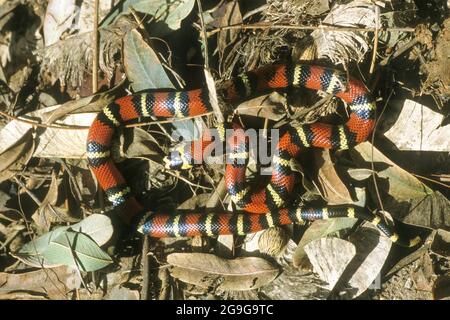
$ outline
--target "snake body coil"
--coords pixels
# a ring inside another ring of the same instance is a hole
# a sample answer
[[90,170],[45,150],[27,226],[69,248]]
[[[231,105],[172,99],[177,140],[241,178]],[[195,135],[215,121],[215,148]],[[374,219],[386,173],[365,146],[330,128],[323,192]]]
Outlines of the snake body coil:
[[[353,78],[348,79],[344,73],[323,67],[294,64],[280,64],[268,66],[246,73],[231,80],[225,84],[222,94],[225,100],[232,102],[250,97],[263,91],[291,87],[301,87],[324,91],[341,99],[348,105],[349,119],[345,124],[331,125],[322,123],[304,124],[293,122],[283,128],[272,162],[272,174],[270,182],[259,190],[252,190],[245,179],[246,161],[248,157],[248,145],[240,125],[232,124],[236,134],[228,141],[232,149],[227,155],[225,178],[227,188],[232,201],[249,214],[202,214],[170,215],[153,212],[139,228],[143,233],[156,237],[231,234],[243,234],[264,229],[272,226],[304,221],[337,217],[352,217],[361,218],[372,222],[393,241],[406,246],[414,246],[418,240],[405,240],[401,238],[377,216],[371,214],[359,208],[351,206],[340,208],[327,207],[321,208],[290,207],[290,196],[294,187],[295,175],[291,170],[290,161],[296,158],[302,149],[310,147],[337,149],[348,149],[367,139],[374,126],[375,110],[375,102],[363,83]],[[143,208],[132,194],[122,175],[116,167],[111,157],[111,140],[116,128],[133,119],[149,117],[163,118],[197,116],[212,111],[207,88],[188,91],[170,92],[145,92],[123,97],[105,107],[97,116],[90,128],[87,143],[87,155],[90,166],[110,201],[116,206],[123,205],[122,211],[124,220],[129,223],[143,212]],[[202,154],[193,150],[194,143],[191,148],[182,148],[180,156],[171,159],[171,168],[188,166]],[[203,149],[209,143],[201,143]]]

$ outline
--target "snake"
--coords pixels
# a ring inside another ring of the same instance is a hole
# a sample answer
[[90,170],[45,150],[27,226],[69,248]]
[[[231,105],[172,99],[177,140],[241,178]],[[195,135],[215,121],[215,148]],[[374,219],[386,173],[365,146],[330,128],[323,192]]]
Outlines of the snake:
[[[219,132],[219,139],[228,144],[230,150],[226,154],[225,185],[233,203],[244,212],[233,214],[227,212],[211,213],[196,212],[173,214],[161,212],[146,211],[133,195],[129,186],[116,166],[112,157],[111,149],[114,133],[127,122],[134,120],[140,121],[146,118],[184,118],[204,115],[213,111],[209,88],[202,88],[186,91],[144,91],[122,97],[107,105],[99,112],[89,129],[87,140],[87,155],[88,163],[99,184],[114,207],[120,207],[121,217],[126,224],[133,225],[141,232],[152,237],[177,237],[202,235],[213,236],[227,234],[243,235],[266,229],[270,227],[338,217],[354,217],[371,222],[394,243],[411,248],[420,242],[419,236],[412,239],[401,236],[378,214],[354,205],[340,206],[296,206],[291,199],[297,178],[291,164],[305,148],[324,148],[336,150],[349,149],[368,139],[375,125],[376,107],[375,100],[363,82],[341,71],[326,67],[286,62],[268,65],[244,73],[225,82],[217,93],[226,102],[232,104],[271,90],[291,88],[305,88],[324,92],[345,102],[348,112],[348,119],[345,123],[336,125],[319,122],[305,124],[297,121],[291,121],[280,129],[281,133],[272,160],[272,173],[269,181],[258,188],[253,188],[251,182],[246,180],[246,171],[249,155],[248,140],[240,124],[234,122],[230,124],[220,123],[216,127]],[[166,167],[176,170],[189,168],[202,159],[203,150],[211,143],[210,134],[206,133],[200,140],[200,150],[194,150],[195,142],[182,145],[167,158]],[[225,137],[226,128],[231,128],[233,135]]]

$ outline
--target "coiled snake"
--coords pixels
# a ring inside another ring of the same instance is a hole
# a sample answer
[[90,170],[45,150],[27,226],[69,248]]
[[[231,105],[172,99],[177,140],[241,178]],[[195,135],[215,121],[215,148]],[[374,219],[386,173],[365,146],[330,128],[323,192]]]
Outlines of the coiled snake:
[[[375,101],[362,82],[353,78],[348,79],[345,73],[322,67],[288,63],[271,65],[243,74],[229,81],[225,84],[221,94],[226,101],[231,102],[244,99],[264,91],[290,87],[303,87],[315,90],[322,90],[343,100],[348,105],[349,117],[345,124],[331,125],[323,123],[301,124],[294,121],[283,127],[272,162],[272,175],[269,183],[258,190],[252,190],[245,178],[246,162],[248,158],[248,143],[239,125],[231,124],[236,133],[228,140],[231,150],[227,155],[225,178],[227,189],[233,202],[248,213],[231,214],[225,213],[208,213],[169,214],[150,212],[138,227],[141,232],[153,237],[172,237],[202,235],[237,234],[241,235],[274,226],[304,221],[337,217],[355,217],[370,221],[394,242],[404,246],[415,246],[421,238],[403,239],[378,216],[356,206],[338,207],[296,207],[290,204],[290,198],[295,182],[295,175],[290,166],[291,159],[295,159],[302,149],[311,147],[337,149],[348,149],[367,139],[374,127],[375,109]],[[207,88],[188,91],[168,92],[143,92],[123,97],[105,107],[98,115],[90,127],[87,142],[87,155],[90,166],[100,185],[113,205],[122,207],[123,219],[128,223],[135,223],[141,219],[145,211],[132,194],[129,187],[111,158],[111,140],[116,129],[128,121],[139,118],[151,117],[164,118],[198,116],[212,111]],[[168,161],[171,168],[189,167],[202,153],[195,151],[193,142],[190,147],[184,147]],[[224,132],[224,126],[218,125],[219,131]],[[201,142],[202,148],[206,147],[209,142]]]

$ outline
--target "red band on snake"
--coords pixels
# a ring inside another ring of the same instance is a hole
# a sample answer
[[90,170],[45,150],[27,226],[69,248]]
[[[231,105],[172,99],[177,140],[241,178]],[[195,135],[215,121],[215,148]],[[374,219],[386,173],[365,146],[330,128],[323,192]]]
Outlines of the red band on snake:
[[[221,94],[226,101],[233,102],[244,99],[265,91],[290,87],[304,87],[310,89],[324,91],[339,98],[347,104],[349,118],[345,124],[331,125],[323,123],[303,124],[293,122],[283,127],[273,160],[272,177],[266,187],[252,191],[245,179],[245,161],[248,157],[248,149],[247,140],[237,124],[232,124],[236,134],[228,142],[232,149],[228,155],[225,176],[226,186],[233,201],[249,215],[203,215],[194,214],[183,216],[154,213],[141,229],[153,236],[168,236],[205,234],[212,235],[231,233],[253,232],[272,225],[270,217],[276,217],[274,225],[286,224],[298,221],[337,216],[349,216],[356,209],[330,209],[332,214],[323,215],[325,208],[315,209],[289,208],[290,196],[295,184],[295,174],[291,171],[290,160],[296,158],[302,149],[310,147],[338,149],[348,149],[367,139],[374,126],[375,108],[374,99],[361,81],[347,77],[345,73],[324,67],[295,64],[280,64],[268,66],[246,73],[227,82]],[[89,163],[100,185],[113,205],[123,205],[122,211],[124,220],[130,223],[144,208],[136,200],[122,175],[116,167],[111,157],[111,142],[113,134],[118,127],[131,120],[148,117],[165,118],[199,116],[212,111],[207,88],[188,91],[170,92],[143,92],[118,99],[104,108],[97,116],[90,128],[87,143],[87,155]],[[201,159],[203,153],[193,149],[194,143],[183,151],[187,154],[171,159],[171,167],[178,168],[187,158],[191,161]],[[383,231],[395,241],[394,233],[383,226]],[[201,151],[209,145],[209,138],[201,142]],[[370,220],[367,215],[357,213],[358,217],[365,217]],[[309,215],[310,210],[315,210],[316,214]]]

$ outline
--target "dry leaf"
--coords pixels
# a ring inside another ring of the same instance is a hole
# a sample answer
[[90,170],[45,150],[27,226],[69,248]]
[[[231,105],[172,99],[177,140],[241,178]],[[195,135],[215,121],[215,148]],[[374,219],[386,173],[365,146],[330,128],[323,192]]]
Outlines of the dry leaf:
[[355,203],[347,187],[343,182],[337,173],[330,156],[330,151],[327,149],[314,149],[313,152],[315,161],[314,164],[318,174],[313,176],[313,180],[319,188],[323,197],[329,205],[350,204]]
[[[86,149],[87,129],[73,130],[68,130],[56,128],[41,128],[33,129],[32,125],[21,121],[13,120],[8,123],[0,132],[0,155],[1,163],[5,163],[8,159],[8,151],[17,142],[25,140],[27,144],[37,142],[36,149],[32,155],[38,157],[73,158],[80,158],[84,156]],[[76,114],[69,115],[62,121],[57,123],[72,126],[82,126],[89,127],[96,116],[95,114]],[[26,119],[35,119],[38,121],[51,113],[60,106],[52,106],[28,114]]]
[[429,252],[424,252],[426,253],[422,254],[419,266],[412,271],[411,275],[411,279],[414,281],[415,287],[417,290],[425,292],[432,292],[434,282],[437,277],[433,269],[434,268],[432,259],[430,256]]
[[436,300],[450,300],[450,274],[449,274],[438,277],[436,280],[433,287],[433,298]]
[[79,220],[75,216],[79,213],[80,205],[72,195],[69,190],[70,190],[67,172],[60,176],[54,171],[52,173],[52,179],[48,190],[46,196],[39,207],[37,211],[32,217],[38,226],[45,230],[49,230],[52,223],[59,222],[75,222]]
[[77,273],[75,270],[65,266],[61,266],[53,269],[44,269],[16,274],[4,273],[0,273],[0,281],[2,294],[0,294],[0,300],[4,294],[4,298],[7,298],[9,294],[20,292],[27,292],[32,295],[41,296],[45,296],[51,299],[67,299],[66,294],[73,289],[80,287],[81,282]]
[[[347,65],[349,61],[353,60],[360,61],[369,49],[368,37],[367,33],[357,32],[340,32],[338,31],[324,32],[319,28],[310,34],[314,40],[317,52],[317,58],[327,58],[336,64],[340,64]],[[355,27],[366,27],[371,28],[375,27],[375,19],[376,15],[374,9],[374,5],[368,1],[360,0],[356,0],[342,5],[335,5],[321,23],[334,26]]]
[[[61,86],[74,87],[82,86],[84,82],[89,85],[87,81],[87,70],[92,70],[92,56],[93,52],[92,47],[92,32],[82,32],[62,39],[38,52],[39,56],[42,60],[40,71],[44,82],[53,84],[59,79]],[[134,18],[122,17],[113,24],[105,28],[99,28],[99,36],[100,40],[99,45],[99,67],[105,74],[106,81],[111,79],[118,62],[118,56],[121,56],[122,44],[123,38],[126,32],[135,28],[138,24]]]
[[262,95],[258,97],[244,101],[236,109],[237,114],[247,115],[264,118],[269,120],[278,121],[285,117],[285,109],[282,107],[286,105],[286,97],[276,92],[273,93]]
[[450,258],[450,232],[446,230],[441,229],[437,229],[431,241],[430,250],[432,253],[442,257],[448,259]]
[[197,253],[172,253],[167,258],[167,262],[174,267],[171,271],[172,276],[184,282],[207,288],[211,287],[222,290],[252,290],[268,284],[276,278],[279,272],[278,268],[262,258],[252,257],[229,260],[223,259],[211,254]]
[[441,228],[446,229],[450,227],[450,214],[449,209],[450,202],[443,194],[436,190],[434,193],[423,198],[416,198],[409,201],[397,202],[396,198],[388,199],[384,202],[384,208],[393,214],[395,213],[394,217],[401,220],[402,222],[419,226],[430,228]]
[[282,257],[278,257],[277,262],[283,267],[283,272],[273,281],[260,289],[260,293],[264,295],[264,298],[272,300],[290,300],[321,299],[326,299],[330,292],[324,287],[325,283],[314,273],[310,272],[304,272],[292,266],[292,256],[297,245],[293,240],[290,240]]
[[308,262],[306,260],[306,253],[304,248],[309,242],[325,237],[330,234],[337,232],[344,229],[348,229],[353,227],[357,221],[357,219],[349,218],[333,218],[335,219],[323,220],[319,220],[312,222],[312,223],[303,235],[294,253],[292,258],[294,267],[298,267],[305,268],[308,266]]
[[[238,1],[231,1],[224,4],[219,10],[218,14],[222,14],[218,20],[220,27],[239,24],[243,22],[241,13]],[[218,51],[220,56],[220,60],[222,60],[227,48],[235,42],[240,31],[239,29],[232,29],[220,31],[217,37],[217,43]]]
[[219,108],[218,98],[216,90],[216,86],[213,77],[208,69],[204,69],[204,72],[206,84],[208,89],[209,97],[210,104],[217,122],[221,123],[225,120],[220,107]]
[[[381,236],[378,230],[366,223],[367,227],[362,227],[349,237],[352,246],[348,243],[348,247],[339,241],[338,241],[343,247],[336,247],[336,240],[319,240],[315,241],[314,245],[308,245],[305,249],[314,268],[319,274],[323,280],[329,282],[329,287],[338,292],[341,298],[351,299],[355,298],[368,289],[370,285],[374,282],[379,274],[390,251],[392,243],[387,237]],[[354,253],[351,247],[353,247],[357,250]],[[346,288],[343,292],[340,290]],[[343,248],[347,248],[346,252]]]
[[254,233],[246,234],[245,238],[241,247],[241,253],[242,255],[246,255],[255,256],[259,251],[259,239],[262,234],[263,234],[264,230],[262,230]]
[[217,241],[214,250],[218,257],[219,256],[226,259],[230,259],[233,258],[234,248],[234,243],[235,239],[234,235],[220,235],[217,237]]
[[[0,182],[4,181],[14,176],[18,172],[22,171],[24,167],[32,157],[35,147],[35,141],[33,138],[33,132],[31,129],[27,129],[22,136],[16,136],[13,128],[6,125],[0,132]],[[8,139],[13,136],[12,140]]]
[[320,278],[328,284],[327,287],[328,291],[333,289],[347,267],[347,266],[354,258],[356,254],[356,249],[353,244],[345,240],[333,237],[328,238],[322,238],[312,241],[305,245],[304,249],[313,267],[315,272],[319,274]]
[[383,180],[379,181],[378,188],[386,192],[398,201],[405,200],[409,200],[415,198],[423,199],[424,197],[433,193],[433,191],[408,172],[394,163],[369,142],[365,141],[349,151],[356,164],[360,168],[371,168],[371,162],[374,161],[374,168],[377,173],[377,176]]
[[192,197],[188,199],[181,204],[176,208],[179,210],[195,210],[199,208],[204,208],[207,202],[211,197],[211,193],[203,193],[205,194],[200,194]]
[[77,15],[79,8],[76,4],[76,0],[57,1],[59,0],[50,0],[47,6],[43,28],[45,41],[45,45],[48,46],[58,41],[64,32],[68,31],[72,28],[74,24],[74,20]]
[[[141,158],[149,160],[155,163],[159,164],[163,163],[163,158],[165,154],[164,150],[161,149],[160,144],[153,136],[144,130],[139,128],[134,128],[132,131],[132,137],[128,138],[129,137],[125,135],[121,135],[120,140],[120,144],[126,149],[123,155],[128,158]],[[125,143],[131,140],[131,144]]]
[[[389,108],[389,113],[382,118],[380,130],[384,131],[387,130],[384,134],[395,146],[399,150],[430,151],[435,151],[450,152],[450,125],[440,127],[444,117],[442,114],[433,111],[429,108],[412,100],[406,99],[400,110],[398,110],[399,104],[391,103],[393,108]],[[393,117],[393,112],[401,112],[398,116]],[[391,119],[396,119],[393,125]]]
[[[24,122],[14,120],[9,122],[0,132],[0,163],[4,164],[0,166],[2,171],[7,169],[10,164],[17,164],[17,160],[26,153],[26,159],[31,158],[30,151],[34,157],[51,158],[81,159],[86,157],[86,144],[88,129],[92,123],[97,114],[95,113],[79,113],[66,115],[63,120],[58,121],[57,125],[78,126],[85,127],[77,130],[68,130],[61,128],[40,128],[33,130],[32,125]],[[159,147],[158,143],[147,133],[141,129],[136,129],[134,133],[133,144],[129,145],[126,152],[129,157],[142,157],[156,161],[161,161],[163,151]],[[77,109],[97,106],[97,102],[89,103],[96,97],[94,96],[83,99],[88,105],[73,104],[72,102],[62,105],[48,107],[28,114],[27,118],[39,120],[40,119],[52,119],[52,123],[57,118],[64,117],[58,110],[67,106],[66,111]],[[38,142],[35,150],[31,147],[33,142]],[[102,99],[103,103],[111,99]],[[32,134],[37,134],[38,138]]]
[[124,39],[124,66],[127,77],[132,84],[132,87],[135,92],[141,91],[147,89],[175,89],[175,88],[168,76],[157,54],[145,40],[139,32],[138,30],[134,29],[127,33]]
[[140,295],[139,291],[130,289],[119,285],[120,286],[114,286],[108,293],[105,297],[104,299],[107,300],[140,300]]

